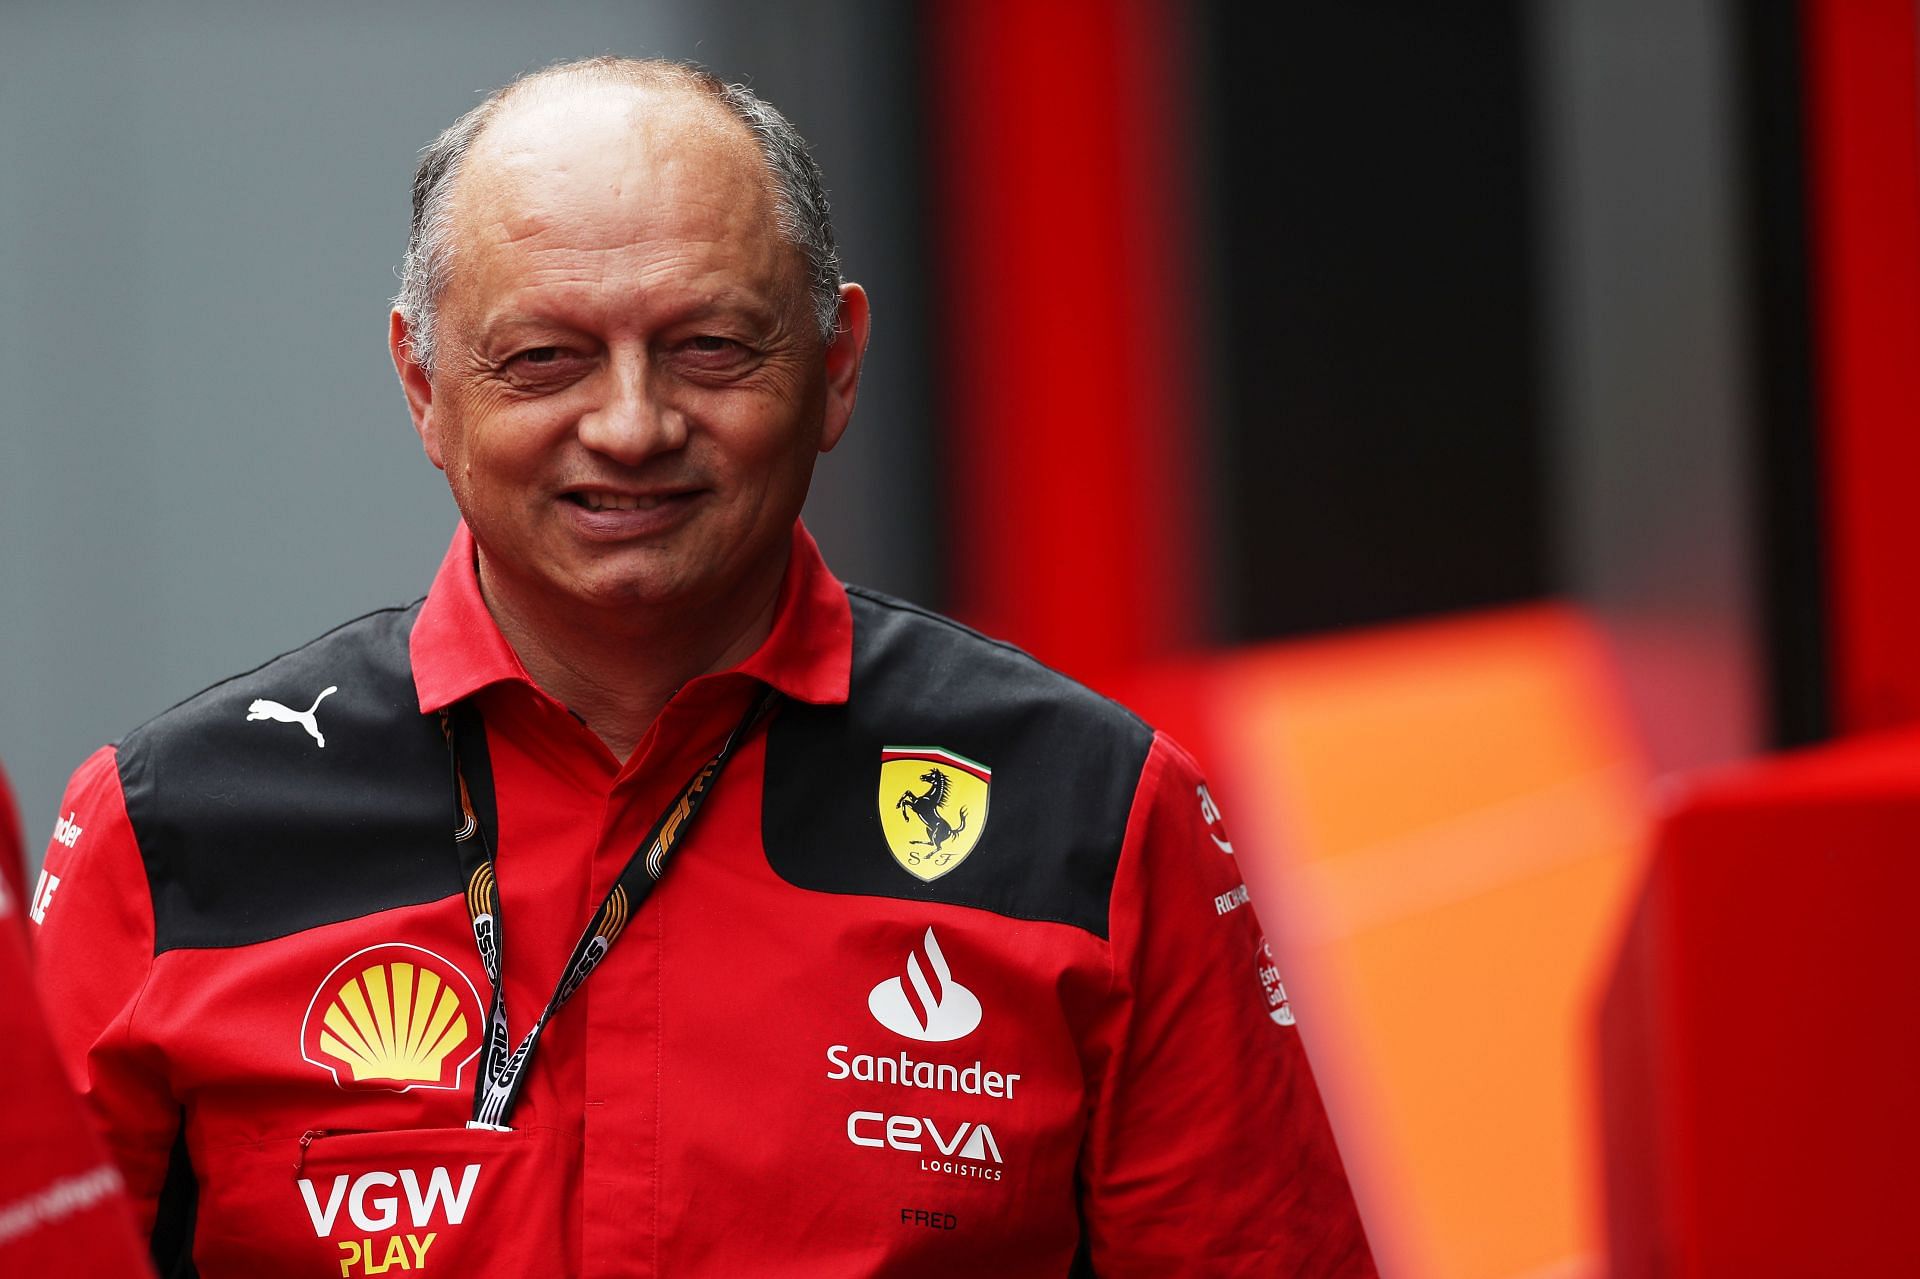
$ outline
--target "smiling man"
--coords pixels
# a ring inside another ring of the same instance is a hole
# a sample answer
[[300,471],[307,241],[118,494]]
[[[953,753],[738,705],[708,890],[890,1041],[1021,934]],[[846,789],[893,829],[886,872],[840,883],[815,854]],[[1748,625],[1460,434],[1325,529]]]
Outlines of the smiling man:
[[848,427],[868,331],[867,298],[841,279],[818,169],[785,119],[747,92],[676,64],[599,58],[527,76],[481,103],[424,151],[390,347],[424,451],[445,474],[464,521],[424,602],[370,615],[183,703],[83,764],[64,801],[74,838],[48,852],[61,894],[39,920],[42,976],[71,1074],[90,1099],[155,1240],[206,1275],[527,1274],[1372,1274],[1371,1262],[1278,975],[1240,883],[1224,822],[1188,756],[1135,718],[1018,653],[913,607],[834,581],[798,518],[815,462]]

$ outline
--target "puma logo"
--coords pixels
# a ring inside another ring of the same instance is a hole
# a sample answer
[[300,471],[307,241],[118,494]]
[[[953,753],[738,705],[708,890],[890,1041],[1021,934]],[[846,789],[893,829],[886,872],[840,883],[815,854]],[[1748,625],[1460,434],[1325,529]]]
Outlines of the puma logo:
[[315,713],[320,703],[328,696],[337,692],[337,686],[327,686],[315,699],[312,705],[304,712],[293,710],[278,702],[268,699],[256,699],[250,704],[246,718],[248,722],[266,720],[300,724],[321,749],[325,747],[325,739],[318,726]]

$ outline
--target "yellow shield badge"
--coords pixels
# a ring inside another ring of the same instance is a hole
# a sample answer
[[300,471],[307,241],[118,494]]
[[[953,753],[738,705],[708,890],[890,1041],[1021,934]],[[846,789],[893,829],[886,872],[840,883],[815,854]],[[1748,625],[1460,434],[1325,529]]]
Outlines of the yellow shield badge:
[[987,766],[940,748],[916,746],[886,746],[882,751],[879,779],[878,803],[883,831],[890,850],[901,867],[925,882],[937,879],[961,864],[976,846],[987,821],[991,771]]

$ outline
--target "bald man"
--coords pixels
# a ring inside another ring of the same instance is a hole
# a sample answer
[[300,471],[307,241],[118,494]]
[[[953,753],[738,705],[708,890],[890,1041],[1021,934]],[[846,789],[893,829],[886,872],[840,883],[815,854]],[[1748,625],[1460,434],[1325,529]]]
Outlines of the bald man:
[[865,292],[841,279],[820,173],[788,121],[754,95],[677,64],[599,58],[524,77],[483,102],[423,151],[390,346],[414,426],[464,518],[424,602],[372,614],[185,702],[84,763],[65,800],[81,838],[48,855],[63,887],[41,924],[42,971],[70,1072],[93,1104],[147,1225],[209,1275],[585,1275],[1372,1274],[1367,1248],[1279,978],[1235,870],[1230,839],[1192,759],[1136,718],[1004,645],[832,577],[798,518],[816,459],[838,443],[853,412],[870,322]]

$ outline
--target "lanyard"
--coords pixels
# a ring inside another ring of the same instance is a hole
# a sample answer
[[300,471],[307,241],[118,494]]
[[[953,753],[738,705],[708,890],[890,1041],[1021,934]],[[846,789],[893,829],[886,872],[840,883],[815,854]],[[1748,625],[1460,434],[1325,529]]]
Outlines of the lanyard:
[[517,1048],[510,1051],[502,967],[504,939],[493,848],[474,810],[463,761],[462,733],[470,744],[483,739],[477,708],[464,703],[440,715],[447,742],[457,811],[454,840],[468,884],[466,898],[477,948],[493,990],[470,1127],[505,1130],[536,1047],[548,1022],[592,974],[663,874],[669,857],[683,842],[718,777],[756,723],[779,699],[775,689],[764,688],[714,756],[699,768],[654,823],[579,938],[552,996]]

